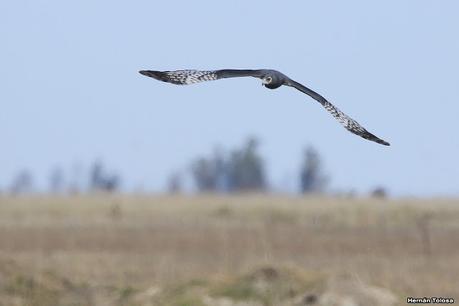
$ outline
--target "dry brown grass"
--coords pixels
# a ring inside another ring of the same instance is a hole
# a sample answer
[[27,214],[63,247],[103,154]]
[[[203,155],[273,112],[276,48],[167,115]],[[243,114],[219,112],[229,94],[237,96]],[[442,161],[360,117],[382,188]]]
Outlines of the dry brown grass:
[[[304,198],[253,195],[239,196],[199,196],[195,197],[169,196],[112,196],[100,195],[79,197],[34,197],[0,198],[0,305],[204,305],[199,299],[204,289],[198,289],[183,301],[155,301],[153,297],[172,288],[198,280],[206,284],[206,294],[217,294],[228,278],[249,273],[258,267],[286,267],[310,276],[315,274],[319,290],[325,290],[323,283],[344,276],[365,284],[387,289],[398,297],[400,305],[405,305],[405,296],[449,296],[459,298],[459,200],[403,200]],[[262,301],[262,305],[277,305],[276,302]]]

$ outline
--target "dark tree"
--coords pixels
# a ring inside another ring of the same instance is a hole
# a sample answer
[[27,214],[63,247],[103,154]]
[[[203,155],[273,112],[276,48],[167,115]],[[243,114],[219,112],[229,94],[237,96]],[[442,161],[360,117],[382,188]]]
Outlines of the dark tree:
[[120,179],[118,175],[110,173],[107,173],[101,161],[96,161],[93,165],[90,174],[90,189],[94,191],[99,191],[114,192],[119,188],[120,184]]
[[323,173],[322,165],[319,153],[312,147],[310,145],[305,151],[303,159],[303,163],[301,167],[300,176],[300,189],[302,193],[319,193],[323,192],[328,180],[326,176]]
[[182,190],[182,178],[180,174],[181,173],[175,172],[171,174],[168,180],[168,184],[167,188],[169,193],[173,194],[177,194],[181,192]]
[[377,198],[386,198],[388,197],[388,193],[387,189],[381,186],[377,186],[379,187],[374,188],[370,193],[372,197]]
[[218,171],[216,161],[212,158],[203,158],[205,157],[199,159],[193,163],[191,169],[192,173],[196,186],[200,192],[216,192],[218,185]]
[[258,148],[258,142],[254,137],[248,140],[243,148],[233,151],[228,162],[227,169],[229,188],[230,191],[257,191],[264,190],[266,186],[265,174],[263,161],[257,150]]
[[90,189],[94,190],[98,190],[103,184],[103,179],[104,181],[103,174],[103,166],[102,162],[98,160],[99,161],[94,162],[90,171],[90,179],[89,186],[90,184]]
[[71,194],[78,194],[84,191],[85,189],[84,182],[85,178],[82,164],[78,162],[75,162],[72,166],[70,172],[69,178],[68,181],[68,192]]
[[27,170],[21,170],[16,176],[13,180],[10,187],[10,193],[15,194],[20,194],[29,193],[33,191],[33,177],[31,173]]
[[60,167],[56,167],[51,170],[51,172],[49,178],[49,189],[51,193],[59,193],[63,191],[65,186],[64,175],[62,170]]
[[196,186],[200,192],[223,192],[228,191],[228,189],[227,160],[226,162],[224,154],[221,149],[215,149],[213,155],[209,157],[204,157],[197,159],[192,165],[192,173]]
[[226,154],[221,150],[215,150],[213,154],[209,157],[201,157],[192,164],[192,173],[196,186],[200,192],[226,192],[255,191],[264,190],[266,186],[265,174],[264,169],[264,164],[262,159],[257,151],[258,147],[258,143],[256,139],[249,139],[245,145],[240,149],[236,149],[230,154]]

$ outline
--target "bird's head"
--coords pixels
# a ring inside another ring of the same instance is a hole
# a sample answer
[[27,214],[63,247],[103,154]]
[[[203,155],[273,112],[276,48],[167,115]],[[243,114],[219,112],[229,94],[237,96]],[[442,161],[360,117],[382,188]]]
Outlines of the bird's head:
[[262,85],[266,87],[266,88],[273,89],[280,87],[283,83],[281,79],[275,74],[266,74],[262,79]]
[[272,76],[266,75],[268,76],[263,77],[262,81],[262,85],[265,86],[271,83],[272,83],[273,79]]

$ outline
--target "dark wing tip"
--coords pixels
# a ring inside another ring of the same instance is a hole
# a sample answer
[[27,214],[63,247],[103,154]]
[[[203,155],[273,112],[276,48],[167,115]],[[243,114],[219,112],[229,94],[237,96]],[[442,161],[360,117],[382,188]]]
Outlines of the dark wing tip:
[[144,70],[140,70],[139,73],[146,76],[151,77],[156,79],[161,80],[163,73],[159,72],[160,71]]
[[390,146],[390,143],[386,141],[379,138],[371,133],[367,131],[363,134],[360,134],[360,136],[368,140],[373,141],[382,145],[389,146]]
[[386,146],[390,146],[390,143],[381,139],[377,138],[373,140],[378,143]]

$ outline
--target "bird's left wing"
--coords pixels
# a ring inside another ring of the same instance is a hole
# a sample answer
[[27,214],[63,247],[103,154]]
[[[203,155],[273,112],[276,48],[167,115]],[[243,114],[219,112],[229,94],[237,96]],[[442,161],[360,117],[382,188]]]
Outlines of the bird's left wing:
[[349,131],[368,140],[384,145],[389,146],[389,143],[379,138],[373,134],[369,132],[356,121],[348,116],[327,100],[322,96],[314,91],[295,81],[288,79],[285,84],[285,85],[293,87],[302,92],[308,95],[319,102],[326,110],[330,113]]
[[224,69],[222,70],[213,70],[209,71],[197,70],[187,70],[165,71],[142,70],[138,72],[146,76],[162,81],[178,85],[187,85],[207,81],[217,80],[222,78],[241,77],[251,76],[252,77],[262,77],[262,70],[250,70],[228,69]]

